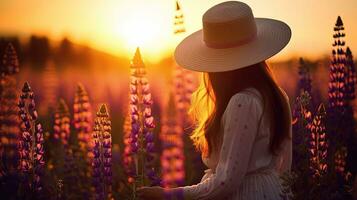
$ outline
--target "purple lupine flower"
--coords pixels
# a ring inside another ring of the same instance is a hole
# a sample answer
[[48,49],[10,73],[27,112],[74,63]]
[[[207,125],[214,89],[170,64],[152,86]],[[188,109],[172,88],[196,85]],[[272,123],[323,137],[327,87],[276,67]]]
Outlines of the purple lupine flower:
[[[176,107],[180,110],[179,111],[186,114],[190,105],[191,101],[191,96],[195,88],[194,79],[194,73],[181,67],[175,63],[174,70],[174,87]],[[184,23],[184,17],[180,4],[178,0],[176,0],[176,7],[174,21],[174,34],[178,36],[182,33],[186,32],[185,26]],[[184,120],[189,118],[185,117],[187,116],[182,116]]]
[[[344,127],[348,128],[344,132],[348,133],[346,139],[346,148],[341,148],[337,154],[340,155],[341,159],[336,159],[341,161],[340,163],[346,162],[346,168],[344,171],[346,177],[348,177],[348,173],[354,171],[357,164],[357,160],[353,158],[357,157],[357,148],[356,150],[357,143],[356,130],[355,132],[356,123],[354,117],[354,108],[353,103],[356,97],[355,94],[355,88],[357,80],[356,73],[355,65],[353,59],[352,53],[349,47],[347,47],[346,52],[346,69],[347,73],[346,82],[346,100],[348,103],[345,109],[345,114],[346,118]],[[335,161],[338,166],[339,163]]]
[[[176,121],[177,127],[191,127],[192,122],[187,114],[191,103],[191,97],[193,92],[195,88],[194,79],[195,74],[191,71],[185,69],[181,67],[175,63],[174,66],[174,75],[173,80],[174,86],[173,88],[175,100],[175,107],[177,110]],[[182,33],[186,32],[184,21],[184,15],[178,0],[176,2],[176,8],[174,22],[174,35],[178,36]],[[201,162],[196,162],[201,160],[201,155],[197,152],[193,150],[193,145],[189,146],[185,146],[186,150],[189,150],[190,154],[188,158],[192,158],[191,161],[192,165],[195,170],[199,169],[203,167]],[[175,138],[183,143],[184,138],[184,131],[182,131],[181,135]],[[191,131],[190,128],[184,128],[188,133]],[[183,173],[182,173],[184,178],[184,171]]]
[[153,165],[154,159],[154,153],[153,130],[155,126],[151,110],[153,102],[150,90],[150,86],[146,77],[146,73],[145,66],[142,60],[139,47],[137,48],[134,57],[131,62],[130,102],[130,107],[129,105],[131,125],[130,141],[131,145],[130,147],[131,153],[135,162],[135,173],[134,175],[138,184],[142,186],[147,184],[145,180],[149,180],[151,185],[157,185],[160,183],[160,179],[156,175]]
[[345,83],[346,73],[345,66],[346,62],[345,55],[345,43],[344,39],[345,35],[344,30],[344,26],[342,20],[340,16],[338,16],[334,29],[334,33],[333,37],[334,39],[331,62],[330,69],[330,78],[328,95],[327,120],[327,130],[330,141],[329,152],[334,152],[341,147],[342,140],[342,136],[345,135],[343,130],[341,130],[344,116],[344,110],[349,102],[346,102],[346,87]]
[[17,148],[18,140],[20,132],[20,120],[18,114],[18,101],[17,82],[15,76],[15,74],[19,72],[19,64],[16,52],[13,46],[9,43],[6,48],[4,54],[0,63],[0,125],[0,139],[1,143],[0,148],[0,159],[4,162],[3,168],[0,168],[0,176],[5,174],[14,173],[16,170],[18,163],[18,157],[19,157]]
[[45,163],[44,158],[44,142],[43,131],[42,127],[40,123],[36,123],[35,130],[35,150],[34,157],[35,155],[34,162],[34,172],[35,170],[34,177],[34,186],[36,189],[37,190],[42,190],[42,188],[40,180],[43,174],[44,170]]
[[293,137],[292,139],[293,145],[300,147],[293,149],[292,166],[292,170],[301,172],[299,170],[305,169],[301,165],[307,162],[308,158],[306,156],[309,150],[308,147],[308,140],[310,133],[310,124],[312,120],[311,105],[311,97],[309,93],[305,90],[301,90],[301,92],[294,103],[293,107],[292,116],[293,117],[292,122]]
[[68,146],[70,134],[70,115],[69,110],[67,105],[63,99],[60,99],[56,109],[54,123],[54,138],[56,141],[60,141],[64,146]]
[[6,48],[2,59],[0,65],[0,76],[12,75],[18,73],[19,71],[19,64],[18,57],[16,51],[14,47],[11,43],[9,43]]
[[[191,97],[194,91],[195,87],[195,83],[194,81],[195,77],[194,73],[179,66],[175,63],[174,78],[174,85],[173,89],[174,93],[174,102],[172,102],[168,109],[170,109],[172,105],[176,108],[174,117],[175,116],[172,120],[174,120],[175,125],[167,125],[170,126],[177,127],[178,130],[168,130],[167,134],[174,134],[178,145],[182,143],[186,136],[184,131],[185,129],[188,136],[192,122],[188,114],[189,108],[191,104]],[[175,165],[179,165],[177,173],[173,172],[168,179],[166,175],[164,170],[163,175],[164,182],[164,186],[171,187],[181,185],[184,179],[185,175],[185,167],[184,169],[185,161],[184,152],[175,151],[180,155],[174,155],[167,157],[170,161],[171,158],[178,157],[179,159],[175,161]],[[189,146],[190,145],[183,147],[182,145],[182,149],[185,149],[191,153],[187,158],[192,164],[191,166],[195,169],[204,169],[201,161],[201,155],[197,152],[192,149],[194,149],[193,145]],[[175,146],[173,147],[167,147],[168,149],[178,147],[173,143],[164,143],[162,147],[169,146]],[[161,159],[161,164],[166,163],[165,159]],[[166,130],[162,130],[163,135]],[[168,154],[163,152],[163,157],[165,157],[164,154]]]
[[[330,71],[329,96],[329,104],[327,112],[327,131],[329,140],[329,152],[335,153],[335,155],[331,153],[330,156],[333,157],[336,172],[337,171],[342,171],[337,169],[340,162],[338,152],[343,155],[344,149],[347,148],[348,154],[348,158],[346,158],[349,168],[345,171],[354,170],[354,166],[356,163],[353,158],[357,153],[354,147],[356,145],[353,138],[355,137],[355,121],[353,115],[353,109],[351,103],[354,95],[351,93],[355,83],[353,72],[355,70],[350,67],[349,60],[351,56],[351,51],[347,52],[344,39],[345,35],[344,30],[344,26],[341,17],[338,17],[334,30],[334,39]],[[344,173],[340,173],[343,177]]]
[[346,61],[344,48],[345,44],[344,38],[345,36],[343,23],[341,17],[339,16],[335,25],[334,30],[335,32],[333,36],[335,40],[333,44],[332,57],[330,68],[330,78],[328,95],[329,101],[329,108],[342,108],[345,104],[344,98],[345,92],[345,75],[346,77],[345,69],[345,65]]
[[111,122],[109,118],[108,110],[105,104],[102,104],[98,112],[95,120],[95,124],[93,134],[93,138],[94,144],[92,150],[94,157],[92,162],[93,172],[93,182],[96,192],[95,199],[101,200],[108,199],[112,199],[112,150],[111,127]]
[[355,87],[357,82],[356,71],[352,53],[349,47],[347,47],[346,52],[346,76],[345,80],[346,88],[346,99],[347,97],[349,101],[353,101],[355,98]]
[[162,144],[163,151],[162,152],[161,159],[163,186],[167,188],[180,186],[184,183],[185,173],[184,160],[185,158],[183,150],[183,142],[182,137],[183,131],[182,126],[178,125],[177,117],[179,112],[177,112],[175,104],[174,98],[171,94],[167,107],[167,112],[163,114],[162,123],[160,137]]
[[179,112],[183,113],[185,120],[186,119],[185,123],[189,123],[191,122],[186,122],[188,118],[185,117],[186,116],[189,109],[191,102],[191,98],[192,94],[194,91],[196,86],[195,83],[195,76],[194,72],[192,72],[181,67],[176,64],[175,63],[175,68],[173,76],[174,78],[174,88],[173,88],[175,96],[175,103],[177,108]]
[[312,83],[310,72],[308,65],[306,63],[303,58],[300,58],[299,61],[299,66],[298,71],[299,77],[298,86],[298,95],[300,95],[301,91],[305,91],[311,94],[312,87],[311,83]]
[[318,109],[317,113],[312,122],[310,127],[311,133],[309,139],[309,143],[310,163],[310,167],[312,171],[315,178],[323,176],[327,171],[327,150],[328,146],[326,134],[326,127],[325,123],[326,113],[325,108],[323,104],[321,104]]
[[92,126],[93,121],[92,116],[91,106],[88,94],[83,85],[79,83],[77,86],[73,108],[74,112],[74,127],[78,135],[78,139],[80,147],[85,156],[86,154],[87,156],[87,152],[89,152],[91,148],[90,143],[91,138]]
[[19,169],[22,173],[25,179],[25,184],[30,188],[38,192],[42,190],[41,182],[41,178],[43,174],[44,166],[44,151],[43,146],[44,142],[43,131],[41,124],[37,120],[38,116],[35,107],[34,95],[29,84],[26,81],[22,89],[22,94],[20,95],[19,106],[19,115],[22,121],[22,134],[21,139],[19,142],[19,152],[20,156]]
[[85,170],[80,169],[76,161],[76,155],[72,143],[70,143],[71,126],[70,121],[70,115],[68,107],[64,99],[60,99],[57,104],[55,112],[54,121],[53,132],[53,137],[56,146],[60,146],[60,151],[64,153],[63,155],[63,159],[57,159],[52,162],[55,166],[55,172],[59,172],[61,183],[63,182],[63,194],[64,198],[85,198],[79,195],[83,195],[79,191],[79,184],[74,183],[81,183],[81,186],[84,187],[83,181],[79,179],[79,175]]
[[62,144],[63,149],[64,153],[64,174],[63,180],[65,183],[69,183],[75,181],[76,178],[74,173],[78,172],[77,167],[75,164],[74,159],[74,155],[71,147],[69,143],[70,133],[70,115],[68,107],[66,103],[63,99],[60,99],[57,106],[55,114],[54,125],[54,133],[53,137],[56,142]]

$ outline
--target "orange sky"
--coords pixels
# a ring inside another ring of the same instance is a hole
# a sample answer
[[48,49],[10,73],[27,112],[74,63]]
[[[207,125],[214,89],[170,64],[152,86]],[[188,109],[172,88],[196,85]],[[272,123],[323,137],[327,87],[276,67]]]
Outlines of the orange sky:
[[[95,48],[117,55],[123,54],[131,57],[135,49],[135,46],[139,44],[146,59],[154,61],[171,52],[176,44],[184,36],[176,37],[172,35],[172,20],[174,13],[175,0],[105,0],[101,1],[93,0],[0,0],[0,34],[18,34],[25,36],[31,33],[45,34],[54,39],[59,39],[64,36],[68,36],[77,42],[89,44]],[[357,52],[357,0],[300,0],[296,1],[286,0],[245,0],[253,8],[254,16],[280,19],[288,23],[293,31],[292,41],[285,50],[273,59],[284,59],[288,56],[305,56],[313,58],[330,52],[332,40],[332,29],[337,15],[341,15],[345,24],[347,45]],[[209,7],[224,1],[220,0],[180,0],[185,16],[187,32],[191,33],[201,28],[201,16]]]

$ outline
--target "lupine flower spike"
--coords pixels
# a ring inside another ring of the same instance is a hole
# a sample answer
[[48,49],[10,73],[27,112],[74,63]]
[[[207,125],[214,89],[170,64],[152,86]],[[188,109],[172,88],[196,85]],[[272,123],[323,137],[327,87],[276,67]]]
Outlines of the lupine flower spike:
[[184,162],[184,153],[183,151],[184,147],[182,138],[183,132],[182,126],[177,123],[177,114],[173,95],[171,95],[166,109],[167,111],[164,115],[162,119],[162,125],[161,129],[160,138],[162,142],[162,149],[163,149],[161,157],[162,175],[163,186],[168,188],[173,187],[181,186],[184,182],[185,175]]
[[[195,86],[195,82],[196,76],[194,72],[185,69],[174,63],[173,66],[173,88],[174,93],[175,105],[177,110],[176,121],[177,125],[183,128],[183,133],[181,137],[176,139],[183,141],[187,144],[190,144],[189,137],[186,137],[185,133],[190,133],[192,129],[191,128],[192,122],[188,116],[188,112],[191,102],[191,97],[196,85]],[[186,160],[188,161],[185,165],[186,170],[189,171],[203,169],[203,166],[201,162],[201,157],[199,153],[195,151],[193,145],[185,145],[184,150],[187,154]],[[176,37],[181,37],[186,31],[184,21],[184,15],[179,0],[176,0],[176,7],[174,21],[173,32]]]
[[329,91],[328,95],[329,99],[329,107],[343,107],[345,103],[343,97],[344,99],[345,85],[345,78],[346,74],[344,69],[346,60],[345,56],[345,52],[344,48],[345,44],[344,38],[345,36],[343,23],[341,17],[338,17],[335,26],[334,30],[335,32],[333,36],[335,40],[333,44],[334,49],[332,51],[332,58],[330,68],[330,74]]
[[335,152],[334,160],[335,164],[335,171],[341,175],[344,176],[344,174],[346,171],[346,162],[347,152],[347,148],[345,147],[343,147],[339,149]]
[[[73,110],[74,108],[74,127],[78,135],[78,139],[79,143],[81,149],[86,156],[88,151],[90,151],[90,140],[92,128],[92,115],[91,106],[87,92],[82,84],[78,83],[77,88],[75,95],[74,105]],[[90,154],[87,155],[91,156]]]
[[311,163],[310,167],[312,171],[313,175],[313,177],[318,178],[324,175],[327,171],[327,151],[328,145],[326,135],[326,124],[325,126],[326,113],[325,108],[323,104],[321,104],[318,109],[317,113],[312,122],[310,129],[311,129],[310,144],[310,163]]
[[20,121],[18,114],[18,105],[17,107],[18,100],[17,83],[16,79],[14,75],[19,72],[19,64],[15,50],[13,46],[9,43],[5,50],[2,60],[0,62],[0,157],[3,162],[0,169],[0,177],[6,174],[15,172],[16,170],[18,159],[17,145],[18,141],[17,141],[20,131],[19,127]]
[[292,122],[293,136],[292,141],[294,145],[299,146],[299,148],[293,148],[292,168],[294,171],[304,173],[301,169],[305,169],[301,166],[308,161],[306,154],[309,150],[308,140],[310,133],[310,127],[312,119],[312,115],[310,110],[311,104],[311,97],[309,93],[305,90],[301,90],[301,92],[294,103],[293,108],[293,114],[292,112],[293,118]]
[[[174,85],[175,97],[176,105],[180,112],[186,113],[190,104],[191,100],[191,95],[194,89],[194,81],[193,83],[194,76],[193,72],[184,69],[176,64],[175,63],[174,70]],[[178,36],[182,33],[186,32],[184,24],[184,18],[182,10],[178,0],[176,0],[176,6],[174,22],[174,34]],[[183,115],[183,118],[187,119],[187,117]]]
[[[328,135],[330,140],[329,151],[332,158],[331,160],[335,165],[335,169],[341,177],[344,177],[347,172],[354,169],[356,162],[353,158],[357,153],[354,146],[356,145],[353,138],[355,137],[355,122],[353,114],[354,114],[352,104],[355,94],[354,88],[356,83],[356,77],[355,70],[353,66],[352,53],[349,48],[346,48],[344,39],[345,35],[344,30],[344,25],[340,16],[338,17],[334,28],[334,39],[330,71],[329,95],[328,126]],[[351,163],[346,163],[346,160]],[[345,169],[346,166],[349,169]]]
[[311,96],[312,86],[312,82],[309,68],[307,64],[306,63],[303,58],[300,58],[299,61],[299,67],[298,71],[299,75],[298,90],[298,94],[299,96],[302,91],[305,91],[309,93]]
[[[76,168],[74,161],[74,156],[73,151],[70,144],[70,128],[71,130],[70,123],[70,115],[68,107],[66,103],[63,99],[60,99],[57,106],[55,115],[54,128],[54,138],[56,142],[62,145],[64,154],[64,164],[63,169],[64,167],[64,173],[63,180],[60,180],[66,182],[67,183],[74,181],[78,181],[75,176]],[[65,191],[68,193],[73,190],[70,189],[66,183]],[[67,195],[69,194],[64,194]]]
[[63,99],[60,99],[57,107],[55,115],[54,128],[54,138],[56,141],[60,141],[64,146],[68,146],[70,134],[70,115],[69,110],[67,105]]
[[156,175],[153,167],[154,157],[154,139],[153,130],[155,126],[151,110],[151,107],[153,103],[151,95],[148,81],[146,77],[146,73],[145,66],[142,60],[139,48],[137,48],[135,55],[131,63],[131,72],[130,95],[131,129],[131,149],[136,169],[136,179],[135,181],[137,186],[142,186],[147,185],[147,180],[151,181],[151,185],[156,185],[160,184],[160,179]]
[[176,0],[176,6],[174,20],[174,34],[178,34],[186,32],[186,30],[184,24],[184,16],[180,5],[178,1],[179,0]]
[[1,61],[0,74],[2,76],[17,74],[19,71],[19,63],[18,59],[17,54],[14,47],[10,42],[6,47],[5,52]]
[[346,76],[345,80],[346,90],[346,95],[348,99],[349,100],[351,101],[355,99],[355,87],[357,82],[356,71],[352,53],[349,47],[347,47],[346,52]]
[[345,178],[347,181],[350,177],[348,176],[351,175],[350,171],[354,171],[354,169],[357,164],[357,160],[355,159],[357,155],[357,149],[355,148],[357,144],[356,125],[354,108],[355,104],[354,102],[356,98],[355,92],[356,92],[355,86],[356,88],[357,78],[356,71],[352,53],[349,47],[347,47],[346,52],[346,67],[347,75],[345,80],[346,82],[346,99],[348,107],[346,107],[345,112],[347,116],[346,125],[349,128],[346,131],[351,138],[346,137],[348,141],[351,140],[355,142],[347,142],[346,147],[339,150],[339,155],[343,158],[339,159],[337,157],[336,167],[337,169],[339,165],[338,160],[343,161],[347,160],[346,165],[349,166],[344,169],[344,174],[341,175],[346,177]]
[[93,134],[93,139],[94,143],[93,150],[94,157],[92,165],[93,167],[93,181],[96,193],[95,194],[95,199],[99,200],[112,199],[112,150],[111,127],[111,122],[109,118],[108,110],[105,104],[102,104],[96,116],[94,129]]
[[35,106],[34,95],[31,89],[29,84],[26,82],[23,87],[19,102],[19,115],[22,121],[21,128],[22,133],[21,138],[19,142],[19,146],[20,162],[19,169],[22,173],[24,177],[25,183],[29,187],[33,190],[37,192],[42,191],[41,178],[42,177],[45,163],[44,160],[44,151],[43,146],[44,142],[42,126],[37,120],[38,116]]

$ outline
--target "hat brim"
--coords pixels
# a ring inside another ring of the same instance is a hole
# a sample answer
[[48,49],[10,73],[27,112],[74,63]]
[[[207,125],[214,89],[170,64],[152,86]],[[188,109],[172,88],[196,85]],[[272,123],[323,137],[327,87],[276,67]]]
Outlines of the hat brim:
[[220,72],[229,71],[249,66],[266,60],[281,51],[288,43],[291,37],[291,30],[288,25],[283,22],[277,20],[264,18],[255,18],[257,29],[257,35],[255,39],[243,45],[230,48],[219,49],[207,47],[204,43],[202,29],[186,37],[176,48],[174,56],[177,63],[180,66],[190,70],[202,72]]

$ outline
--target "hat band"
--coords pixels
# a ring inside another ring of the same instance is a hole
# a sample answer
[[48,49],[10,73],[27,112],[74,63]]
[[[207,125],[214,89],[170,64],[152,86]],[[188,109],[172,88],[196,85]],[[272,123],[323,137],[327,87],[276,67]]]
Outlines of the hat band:
[[216,49],[220,49],[231,48],[241,46],[246,44],[249,43],[255,39],[256,39],[257,35],[258,34],[255,34],[251,36],[250,37],[243,40],[241,40],[229,43],[212,43],[205,41],[204,41],[207,47]]

